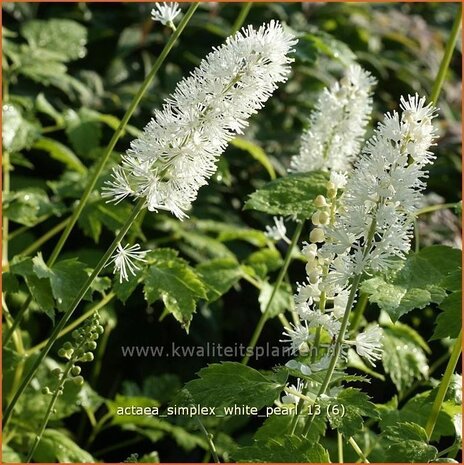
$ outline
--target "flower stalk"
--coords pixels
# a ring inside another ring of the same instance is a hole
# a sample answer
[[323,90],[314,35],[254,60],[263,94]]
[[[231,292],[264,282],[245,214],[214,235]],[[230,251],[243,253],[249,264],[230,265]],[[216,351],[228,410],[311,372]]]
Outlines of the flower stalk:
[[145,206],[145,201],[142,197],[135,206],[132,212],[107,250],[96,266],[91,274],[83,285],[72,303],[59,322],[54,328],[52,333],[47,343],[33,363],[12,399],[10,403],[4,411],[3,422],[3,429],[7,426],[9,420],[19,398],[27,387],[35,375],[40,365],[49,352],[61,332],[64,328],[91,285],[94,280],[99,274],[131,226],[134,221]]
[[[47,266],[51,267],[57,259],[73,228],[87,203],[96,183],[102,172],[116,144],[124,133],[127,125],[129,121],[152,82],[158,71],[198,7],[199,3],[191,3],[190,7],[155,62],[152,68],[134,97],[130,105],[113,135],[104,153],[92,174],[80,200],[73,213],[70,217],[63,232],[53,250],[47,262]],[[32,296],[29,296],[17,314],[11,328],[6,332],[2,344],[6,344],[10,338],[14,330],[18,327],[32,300]]]
[[[247,348],[254,349],[269,316],[269,312],[274,298],[279,288],[282,283],[288,269],[291,259],[293,250],[299,239],[305,222],[298,222],[293,235],[285,257],[284,262],[274,285],[272,292],[264,310],[255,328]],[[248,349],[247,353],[241,361],[242,364],[247,365],[250,358],[250,349]]]

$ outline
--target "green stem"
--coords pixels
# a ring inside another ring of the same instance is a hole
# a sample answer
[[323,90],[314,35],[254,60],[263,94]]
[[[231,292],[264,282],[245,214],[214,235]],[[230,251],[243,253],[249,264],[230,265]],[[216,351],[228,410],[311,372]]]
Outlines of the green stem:
[[[116,144],[125,131],[127,124],[137,107],[142,98],[150,86],[155,76],[177,40],[190,20],[200,3],[191,3],[190,7],[183,17],[177,28],[173,33],[142,84],[126,112],[108,145],[85,189],[83,194],[66,227],[52,252],[50,257],[47,262],[47,266],[52,266],[55,262],[87,202],[100,175]],[[29,295],[24,311],[16,316],[14,325],[18,325],[29,305],[32,299]],[[11,334],[7,334],[3,340],[5,345]]]
[[425,214],[444,209],[450,209],[457,208],[459,207],[461,202],[456,202],[452,203],[447,203],[428,206],[418,210],[415,214],[417,216]]
[[253,4],[253,2],[247,2],[242,4],[240,13],[233,25],[232,28],[231,33],[234,34],[240,30],[244,23],[249,13]]
[[[255,347],[261,333],[268,318],[272,302],[283,280],[291,261],[292,254],[293,250],[299,239],[305,222],[299,222],[297,225],[285,257],[283,265],[280,271],[269,299],[263,312],[256,326],[250,341],[247,352],[241,363],[247,365],[252,352]],[[251,352],[249,348],[252,348]]]
[[220,463],[220,461],[213,440],[213,436],[209,433],[208,432],[198,416],[196,418],[198,423],[206,438],[208,445],[210,451],[212,456],[215,463]]
[[459,3],[458,9],[447,44],[445,50],[443,58],[441,62],[440,67],[431,92],[430,99],[433,104],[436,105],[445,79],[446,74],[450,64],[452,56],[459,34],[459,30],[461,25],[462,15],[462,5],[463,4]]
[[361,293],[358,301],[354,309],[351,324],[350,330],[354,333],[358,328],[361,322],[362,317],[366,308],[368,301],[368,294],[362,293]]
[[370,463],[366,456],[363,452],[362,450],[356,442],[351,436],[348,441],[353,448],[354,450],[363,461],[365,463]]
[[27,231],[32,228],[36,226],[37,226],[45,221],[50,218],[50,215],[46,214],[48,215],[44,215],[37,218],[35,224],[31,226],[27,226],[27,225],[20,227],[16,229],[8,235],[8,239],[11,240]]
[[35,440],[31,448],[25,463],[30,463],[35,452],[42,438],[44,432],[48,423],[57,401],[65,382],[72,368],[74,360],[68,362],[60,380],[54,392],[38,434],[36,435]]
[[338,462],[340,463],[344,463],[343,441],[343,437],[341,433],[337,429],[337,440],[338,458]]
[[428,439],[430,440],[445,397],[449,387],[451,380],[453,374],[460,356],[462,348],[462,332],[461,330],[455,342],[450,358],[439,386],[439,388],[430,412],[425,428]]
[[[8,264],[8,240],[9,220],[7,216],[3,214],[2,233],[2,265],[3,267]],[[3,153],[3,187],[2,194],[3,198],[9,193],[10,189],[10,164],[9,153],[5,150]]]
[[20,256],[26,256],[31,254],[41,247],[42,245],[57,234],[66,227],[69,221],[69,218],[67,218],[61,222],[48,231],[28,247],[18,254]]
[[[346,329],[348,325],[349,318],[356,294],[360,283],[361,275],[358,275],[354,278],[345,311],[341,324],[340,330],[335,344],[333,353],[324,379],[317,396],[318,398],[326,392],[331,380],[340,354]],[[309,430],[314,417],[315,416],[310,416],[306,423],[303,433],[306,436]]]
[[[102,308],[112,300],[115,296],[114,292],[110,292],[99,302],[93,306],[86,312],[67,326],[58,334],[57,339],[58,339],[67,334],[73,330],[77,327],[84,321]],[[29,356],[40,350],[48,344],[49,338],[32,347],[26,350],[25,355]]]
[[27,374],[14,396],[11,402],[5,410],[3,421],[3,428],[5,428],[10,418],[16,404],[19,398],[31,381],[40,365],[51,349],[54,343],[86,293],[94,280],[99,274],[118,245],[124,237],[139,213],[144,207],[145,203],[145,199],[141,198],[135,206],[131,214],[122,227],[112,243],[98,263],[94,270],[81,288],[70,306],[54,329],[46,345],[29,370]]

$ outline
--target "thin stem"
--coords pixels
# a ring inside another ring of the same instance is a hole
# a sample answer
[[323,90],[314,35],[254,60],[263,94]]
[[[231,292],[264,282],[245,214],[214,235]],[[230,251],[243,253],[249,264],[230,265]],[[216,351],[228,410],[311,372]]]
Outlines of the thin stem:
[[462,4],[459,2],[459,6],[445,50],[443,58],[441,62],[439,70],[432,89],[430,99],[433,104],[436,105],[445,79],[446,74],[450,64],[452,56],[459,34],[459,30],[461,25],[462,15]]
[[370,463],[365,454],[364,454],[362,450],[356,442],[351,436],[348,441],[353,448],[354,450],[362,460],[365,463]]
[[290,246],[288,248],[283,265],[280,271],[269,299],[263,312],[256,326],[248,346],[251,350],[247,350],[247,354],[243,359],[241,363],[247,366],[251,353],[256,345],[257,342],[266,322],[269,317],[269,313],[272,302],[284,278],[291,260],[292,252],[300,237],[305,222],[301,222],[297,224]]
[[350,328],[353,333],[357,330],[361,322],[362,317],[366,308],[368,301],[368,294],[364,293],[361,293],[358,301],[354,309],[351,323]]
[[67,379],[68,375],[72,368],[74,360],[68,362],[60,380],[53,394],[38,434],[36,435],[35,440],[31,448],[27,458],[26,463],[30,462],[41,440],[46,427],[49,421],[50,417],[53,412],[56,403],[61,392],[61,389]]
[[29,370],[27,374],[14,396],[11,402],[5,410],[3,421],[3,428],[5,428],[10,418],[16,404],[19,398],[31,381],[44,358],[46,357],[57,338],[59,334],[64,328],[70,318],[95,279],[106,264],[108,260],[115,250],[117,246],[123,238],[140,212],[144,207],[145,203],[145,199],[141,198],[135,206],[131,214],[126,221],[115,238],[113,242],[102,257],[89,277],[79,291],[76,297],[57,325],[55,327],[46,345]]
[[70,219],[67,218],[61,222],[48,231],[38,239],[17,255],[22,256],[26,256],[31,254],[41,247],[42,245],[61,231],[65,228],[68,223]]
[[[102,308],[112,300],[115,296],[114,292],[110,292],[99,302],[82,315],[67,326],[58,334],[57,339],[58,339],[67,334],[73,330],[77,327],[84,321]],[[29,356],[40,350],[48,344],[49,338],[30,348],[26,350],[25,355]]]
[[240,13],[239,14],[232,27],[232,34],[235,34],[243,25],[250,11],[253,4],[253,2],[247,2],[242,4]]
[[32,228],[36,226],[50,218],[50,215],[46,214],[48,215],[43,215],[37,218],[35,224],[31,226],[27,226],[27,225],[20,227],[16,229],[8,235],[8,239],[11,240],[27,231]]
[[215,463],[220,463],[219,457],[218,457],[217,453],[216,448],[213,441],[213,436],[209,433],[208,432],[198,416],[196,418],[200,427],[204,434],[206,438],[208,445],[210,451],[212,456]]
[[[5,150],[3,153],[3,179],[2,194],[3,198],[9,193],[10,189],[10,160],[8,151]],[[9,220],[7,215],[3,215],[2,230],[2,266],[5,267],[8,263],[8,240]]]
[[428,206],[418,210],[415,214],[417,216],[425,214],[444,209],[449,209],[458,208],[460,204],[460,202],[455,202],[453,203],[449,203],[439,204]]
[[[199,2],[192,3],[180,22],[178,28],[173,33],[136,94],[111,139],[104,153],[96,167],[90,179],[78,204],[50,256],[47,262],[47,266],[52,266],[55,262],[85,206],[105,165],[109,158],[116,144],[125,131],[127,125],[138,105],[151,84],[158,71],[174,45],[193,15],[199,4]],[[26,302],[25,309],[16,316],[15,325],[18,325],[33,298],[29,297]],[[3,340],[5,345],[11,334],[7,334]]]
[[462,348],[462,332],[461,330],[455,342],[451,355],[441,382],[426,424],[425,430],[428,438],[430,440],[445,397],[449,387],[451,380],[453,374],[460,356]]
[[344,463],[344,459],[343,442],[343,436],[340,431],[337,430],[337,444],[338,458],[338,462],[340,463]]

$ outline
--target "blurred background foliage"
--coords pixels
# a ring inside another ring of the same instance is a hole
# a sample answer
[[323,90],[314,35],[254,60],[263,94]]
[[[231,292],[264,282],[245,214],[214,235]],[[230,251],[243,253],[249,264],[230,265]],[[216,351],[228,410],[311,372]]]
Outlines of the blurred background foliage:
[[[92,167],[101,154],[148,71],[170,36],[170,29],[150,20],[151,3],[3,3],[3,142],[10,159],[11,191],[4,196],[4,211],[10,222],[9,256],[35,254],[38,246],[47,258],[67,218],[82,193]],[[247,265],[262,282],[272,282],[286,244],[272,244],[261,231],[273,220],[267,215],[242,210],[246,197],[274,176],[286,174],[290,156],[298,152],[299,138],[320,90],[342,75],[344,67],[355,59],[378,79],[373,118],[368,134],[384,112],[397,109],[400,96],[411,92],[429,96],[458,5],[450,3],[255,3],[244,23],[257,25],[274,18],[283,21],[300,35],[291,77],[251,122],[244,136],[233,142],[219,162],[219,170],[210,185],[202,189],[188,220],[181,223],[165,213],[147,213],[132,234],[132,239],[144,242],[145,248],[172,247],[194,267],[214,259],[227,259]],[[156,449],[163,461],[202,461],[207,446],[194,421],[182,419],[152,427],[116,418],[96,434],[90,417],[100,417],[101,400],[118,398],[115,404],[150,398],[166,404],[184,382],[192,379],[197,370],[218,358],[123,358],[121,345],[144,344],[168,346],[172,343],[201,345],[208,341],[224,344],[247,343],[259,316],[259,290],[247,279],[231,279],[232,290],[213,302],[200,301],[188,335],[171,316],[159,320],[164,308],[160,302],[148,306],[140,291],[131,295],[125,305],[115,299],[103,309],[106,329],[106,347],[101,348],[100,361],[85,373],[84,406],[88,416],[72,409],[54,423],[67,428],[76,442],[98,460],[119,461],[136,452],[142,455]],[[177,83],[229,34],[242,8],[240,4],[205,3],[200,6],[139,106],[124,137],[118,143],[110,165],[115,163]],[[429,180],[428,203],[454,202],[460,199],[461,155],[461,45],[460,41],[440,98],[439,143]],[[129,202],[110,207],[102,201],[96,189],[61,257],[76,257],[89,266],[94,266],[131,208]],[[420,220],[423,244],[444,243],[459,245],[459,221],[452,211],[439,211]],[[233,441],[247,441],[258,422],[237,417],[223,424],[216,447],[226,450]],[[35,308],[24,324],[32,346],[47,335],[53,322]],[[405,320],[426,339],[430,338],[436,308],[410,313]],[[378,379],[366,388],[374,402],[387,402],[396,391],[394,384]],[[280,322],[274,318],[265,329],[260,343],[277,343],[281,336]],[[289,282],[296,282],[304,276],[303,263],[296,262],[290,267]],[[266,370],[286,360],[268,357],[251,363]],[[445,354],[442,342],[432,343],[431,365]],[[47,460],[62,459],[51,445],[40,452]],[[288,286],[282,292],[279,306],[286,307],[292,299]],[[371,304],[365,316],[374,320],[380,311]],[[25,296],[17,292],[10,305],[15,308]],[[89,458],[76,452],[75,461]],[[214,428],[216,419],[210,418],[208,426]],[[107,169],[98,186],[108,178]],[[146,461],[157,461],[154,453]],[[110,401],[105,408],[114,409]]]

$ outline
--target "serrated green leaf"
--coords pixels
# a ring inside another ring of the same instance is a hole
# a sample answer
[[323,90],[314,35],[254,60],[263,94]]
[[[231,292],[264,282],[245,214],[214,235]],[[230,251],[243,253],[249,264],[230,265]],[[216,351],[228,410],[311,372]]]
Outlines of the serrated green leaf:
[[24,118],[19,107],[11,103],[3,104],[2,111],[2,141],[4,149],[11,152],[18,152],[26,148],[30,148],[39,135],[40,134],[38,126],[30,122]]
[[390,446],[387,449],[387,458],[392,462],[421,463],[428,463],[436,458],[438,452],[436,448],[428,444],[426,432],[422,427],[414,423],[399,423],[398,425],[387,428],[383,436],[384,441]]
[[443,312],[439,314],[436,320],[436,326],[433,334],[430,340],[443,339],[448,337],[453,338],[457,338],[462,327],[462,291],[458,292],[453,292],[444,299],[439,306]]
[[38,150],[42,150],[48,153],[53,158],[61,162],[67,166],[71,169],[77,171],[78,173],[85,174],[88,170],[86,168],[75,154],[67,147],[61,143],[55,140],[50,138],[43,137],[34,142],[33,148]]
[[70,61],[85,57],[86,52],[87,34],[86,28],[76,21],[65,19],[49,19],[47,20],[31,20],[26,22],[21,25],[21,32],[24,37],[32,48],[40,48],[49,50],[54,52],[60,56],[62,61]]
[[233,452],[232,457],[238,462],[262,462],[313,463],[330,463],[330,458],[328,452],[319,443],[311,444],[305,439],[295,436],[284,437],[279,441],[274,440],[266,443],[257,442],[251,446],[242,447]]
[[328,177],[326,173],[315,171],[316,172],[291,174],[268,183],[253,193],[245,204],[244,210],[256,210],[275,215],[294,216],[300,219],[307,219],[315,212],[314,199],[320,194],[325,194]]
[[388,279],[377,277],[364,281],[360,289],[369,295],[369,301],[378,304],[380,308],[386,311],[394,321],[415,308],[422,308],[431,303],[441,303],[447,295],[445,286],[451,274],[461,267],[461,251],[447,246],[433,246],[422,249],[419,253],[411,253],[403,263],[401,268],[392,278]]
[[56,263],[50,268],[45,264],[40,254],[33,258],[33,270],[40,279],[49,278],[53,296],[55,299],[57,308],[61,311],[66,311],[70,306],[74,300],[88,276],[86,269],[86,265],[80,262],[76,259],[70,259],[61,261]]
[[[400,409],[394,405],[388,407],[378,406],[381,416],[380,426],[383,432],[390,426],[394,426],[401,422],[413,422],[425,428],[432,406],[434,398],[433,391],[427,391],[417,395],[411,399]],[[451,415],[442,408],[439,413],[435,427],[432,436],[432,441],[437,441],[444,436],[453,436],[455,431]]]
[[65,115],[66,125],[66,133],[73,149],[78,155],[87,158],[92,158],[92,151],[99,147],[102,135],[101,124],[98,119],[94,118],[93,112],[86,111],[85,107],[76,113],[72,110],[67,111]]
[[276,179],[276,174],[273,166],[271,162],[267,156],[264,150],[257,144],[242,137],[236,137],[229,143],[233,146],[237,148],[247,152],[265,168],[269,175],[272,180]]
[[207,298],[209,302],[215,301],[228,291],[235,283],[239,281],[242,275],[240,267],[236,259],[230,258],[219,258],[202,263],[196,267],[197,272],[198,272],[207,288]]
[[332,428],[337,429],[347,438],[351,437],[363,429],[363,417],[367,417],[376,419],[380,417],[377,408],[373,403],[369,401],[369,397],[365,393],[353,388],[346,388],[339,393],[336,398],[331,403],[331,405],[339,405],[343,406],[344,414],[342,415],[342,408],[339,408],[339,414],[328,414],[329,422]]
[[259,409],[267,405],[271,405],[280,394],[285,384],[287,375],[283,371],[276,373],[264,374],[252,368],[236,362],[225,362],[218,364],[212,364],[200,370],[198,374],[199,378],[188,382],[185,386],[195,402],[205,406],[220,408],[245,405]]
[[182,259],[177,257],[170,251],[161,251],[154,251],[149,257],[153,264],[149,266],[145,273],[144,284],[144,292],[147,302],[152,303],[158,299],[162,299],[166,309],[170,313],[181,323],[184,328],[188,331],[191,320],[196,309],[196,302],[200,299],[207,299],[206,288],[199,275]]
[[269,272],[275,271],[281,267],[283,263],[283,260],[280,254],[276,249],[271,249],[267,248],[265,249],[259,250],[249,255],[245,261],[246,269],[251,268],[253,275],[263,279],[267,276]]
[[94,463],[95,460],[89,453],[82,449],[67,436],[63,433],[57,430],[50,429],[46,429],[43,434],[42,438],[34,454],[33,458],[36,463]]
[[411,329],[406,329],[402,326],[392,326],[384,328],[384,333],[382,341],[383,345],[383,352],[382,361],[385,371],[391,378],[399,392],[403,392],[408,388],[415,379],[427,378],[429,369],[426,356],[422,348],[417,344],[417,340],[410,334]]
[[63,209],[63,205],[58,202],[52,202],[45,191],[40,188],[32,187],[11,192],[4,196],[4,214],[11,220],[26,226],[33,226],[38,223],[43,216],[62,213]]
[[27,257],[28,258],[16,258],[12,260],[10,267],[10,272],[14,274],[22,276],[24,278],[32,297],[38,305],[40,310],[42,311],[54,321],[55,314],[54,310],[55,304],[50,283],[48,279],[40,279],[35,273],[33,269],[33,263],[31,258]]

